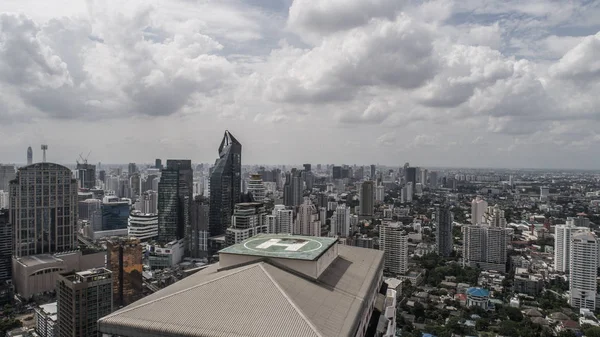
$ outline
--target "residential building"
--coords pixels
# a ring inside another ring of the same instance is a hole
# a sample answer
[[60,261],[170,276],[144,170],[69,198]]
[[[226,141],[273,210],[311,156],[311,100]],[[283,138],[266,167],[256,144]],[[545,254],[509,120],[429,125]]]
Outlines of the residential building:
[[267,214],[263,203],[251,202],[247,203],[240,203],[236,204],[232,218],[232,226],[226,230],[226,245],[230,246],[241,242],[260,233],[268,233],[268,226],[266,222],[266,216]]
[[364,181],[361,185],[359,193],[359,202],[360,210],[359,214],[362,216],[373,216],[374,212],[374,204],[375,196],[374,194],[375,190],[373,181]]
[[209,216],[210,212],[209,199],[203,196],[196,196],[192,204],[192,215],[191,219],[192,227],[192,235],[190,241],[191,246],[190,251],[192,258],[203,258],[208,257],[209,251],[208,243],[209,231]]
[[34,308],[35,331],[39,334],[40,337],[58,337],[57,310],[57,301],[52,303],[44,304],[38,307]]
[[57,294],[56,294],[58,309],[58,336],[63,337],[98,337],[98,320],[112,312],[113,305],[112,282],[112,276],[110,270],[103,268],[98,268],[79,272],[72,272],[59,275],[56,287]]
[[597,270],[599,266],[599,252],[598,239],[596,235],[587,231],[582,231],[572,234],[569,284],[570,290],[570,305],[576,308],[584,308],[592,310],[596,310],[597,282]]
[[224,336],[365,337],[369,327],[369,322],[378,322],[375,304],[383,282],[383,255],[380,251],[340,245],[335,238],[263,234],[219,251],[219,262],[145,298],[134,304],[99,320],[98,324],[100,332],[106,335],[139,336],[141,326],[145,337],[196,336],[217,335]]
[[401,223],[384,222],[380,228],[380,250],[384,251],[385,263],[385,269],[392,273],[401,274],[405,274],[408,270],[408,235],[401,227]]
[[293,234],[293,211],[290,209],[286,209],[286,206],[282,205],[276,205],[272,213],[276,217],[275,230],[271,233],[280,234]]
[[241,169],[242,145],[233,136],[229,131],[225,131],[224,137],[219,147],[219,158],[212,169],[210,177],[210,200],[209,233],[211,237],[224,234],[231,223],[235,205],[241,201]]
[[334,236],[346,237],[350,236],[351,232],[350,221],[350,207],[348,207],[344,204],[338,204],[332,216],[331,221],[331,235]]
[[15,166],[13,165],[1,165],[0,163],[0,190],[7,191],[11,190],[10,189],[10,183],[16,176]]
[[77,206],[78,190],[77,181],[72,178],[72,172],[66,167],[54,163],[42,162],[20,168],[15,178],[10,185],[10,221],[14,229],[14,253],[16,257],[73,250],[77,245]]
[[447,206],[442,206],[437,208],[436,213],[436,236],[437,252],[439,256],[448,257],[453,251],[453,214]]
[[379,185],[376,187],[375,196],[375,201],[379,202],[383,202],[384,201],[385,193],[385,189],[383,185]]
[[571,260],[571,251],[572,235],[577,232],[589,230],[586,228],[578,228],[574,223],[573,219],[568,217],[566,224],[555,226],[554,260],[556,272],[569,273]]
[[488,225],[470,225],[463,228],[463,264],[466,266],[477,267],[486,270],[495,270],[503,273],[506,272],[507,252],[507,239],[511,229],[506,228],[492,227]]
[[296,226],[294,232],[294,234],[306,235],[311,236],[321,236],[321,223],[319,220],[319,213],[316,206],[311,202],[309,198],[304,198],[304,203],[298,207],[298,213],[296,217]]
[[6,282],[12,280],[12,272],[13,232],[13,228],[9,220],[9,211],[5,209],[0,209],[0,286]]
[[484,215],[484,222],[488,224],[492,227],[506,228],[507,222],[505,217],[504,212],[498,205],[491,207],[487,207],[486,213]]
[[284,198],[284,205],[289,207],[298,206],[303,203],[303,180],[301,175],[301,171],[299,171],[294,168],[290,172],[286,173],[286,180],[283,188]]
[[107,269],[112,272],[113,298],[113,307],[118,308],[128,305],[143,297],[142,272],[143,272],[142,255],[142,246],[138,239],[122,239],[114,238],[107,241]]
[[252,174],[248,180],[247,191],[252,194],[254,202],[264,202],[266,198],[266,190],[262,179],[260,174]]
[[480,197],[479,196],[472,200],[471,207],[471,224],[474,225],[484,222],[483,217],[488,206],[487,202]]

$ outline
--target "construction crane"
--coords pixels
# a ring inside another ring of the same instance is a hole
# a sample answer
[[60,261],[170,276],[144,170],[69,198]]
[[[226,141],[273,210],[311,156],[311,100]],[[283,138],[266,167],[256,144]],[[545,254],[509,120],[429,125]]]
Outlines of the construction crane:
[[[76,161],[78,165],[82,164],[87,165],[89,156],[90,156],[91,152],[92,151],[90,151],[85,158],[81,155],[84,153],[81,153],[79,154],[79,159],[77,159]],[[79,160],[80,159],[81,159],[81,163],[80,162]]]

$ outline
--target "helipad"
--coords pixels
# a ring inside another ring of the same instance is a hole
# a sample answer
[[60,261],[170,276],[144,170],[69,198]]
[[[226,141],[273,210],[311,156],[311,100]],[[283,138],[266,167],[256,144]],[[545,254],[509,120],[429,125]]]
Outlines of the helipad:
[[223,249],[218,253],[224,253],[246,255],[270,257],[295,259],[306,260],[315,260],[330,247],[337,242],[337,238],[287,235],[289,234],[259,234],[245,241]]

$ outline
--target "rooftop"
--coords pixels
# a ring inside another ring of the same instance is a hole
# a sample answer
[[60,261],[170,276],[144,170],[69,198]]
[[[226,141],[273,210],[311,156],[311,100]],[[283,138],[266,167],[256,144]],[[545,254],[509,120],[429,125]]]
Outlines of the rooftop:
[[330,247],[336,243],[338,239],[333,238],[306,236],[300,236],[284,234],[260,234],[238,244],[222,249],[219,253],[279,258],[314,261]]

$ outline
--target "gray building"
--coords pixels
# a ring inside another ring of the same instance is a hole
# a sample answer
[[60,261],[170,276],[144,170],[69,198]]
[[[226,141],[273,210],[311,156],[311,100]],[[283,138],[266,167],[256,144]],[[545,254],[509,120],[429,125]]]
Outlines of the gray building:
[[449,208],[445,206],[437,207],[436,214],[436,221],[437,225],[436,232],[436,236],[437,252],[439,256],[448,257],[452,253],[453,249],[453,238],[452,234],[453,224],[453,215]]
[[160,242],[165,243],[191,237],[191,222],[190,224],[193,184],[193,173],[191,164],[191,160],[167,160],[167,165],[162,171],[161,177],[158,188],[158,221],[159,229],[158,238]]
[[73,272],[61,274],[57,281],[57,288],[58,337],[98,337],[97,320],[111,313],[113,306],[113,294],[112,275],[111,271],[105,268],[99,268],[78,272]]
[[197,196],[192,203],[192,214],[191,218],[192,228],[192,235],[190,241],[191,246],[190,251],[192,258],[203,258],[208,257],[209,218],[210,208],[208,199],[202,196]]
[[52,253],[71,250],[77,246],[77,232],[78,190],[77,181],[72,178],[72,172],[66,167],[53,163],[43,162],[20,168],[15,179],[10,183],[10,220],[14,228],[14,255],[18,257],[37,254]]
[[12,226],[9,221],[9,214],[8,210],[0,209],[0,285],[12,279],[12,239],[13,235],[12,230]]
[[286,173],[286,180],[284,186],[284,205],[292,207],[300,205],[304,202],[303,195],[303,183],[302,172],[294,168],[290,172]]
[[15,166],[13,165],[0,165],[0,190],[7,191],[9,190],[9,185],[11,180],[12,180],[16,177]]
[[76,172],[77,170],[77,175],[79,182],[79,188],[91,189],[96,186],[96,169],[95,165],[85,162],[83,163],[77,163]]
[[360,190],[359,202],[360,216],[373,216],[374,212],[375,186],[373,181],[364,181],[361,185]]

